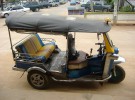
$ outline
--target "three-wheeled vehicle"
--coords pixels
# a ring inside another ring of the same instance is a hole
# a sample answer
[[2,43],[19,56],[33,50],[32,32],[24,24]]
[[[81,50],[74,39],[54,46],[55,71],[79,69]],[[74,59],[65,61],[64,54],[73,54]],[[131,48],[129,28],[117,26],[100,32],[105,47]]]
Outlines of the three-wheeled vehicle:
[[[125,62],[125,58],[118,56],[119,49],[113,45],[113,41],[109,38],[108,31],[110,31],[111,27],[108,19],[104,22],[100,21],[94,21],[86,19],[79,19],[71,17],[67,17],[53,16],[47,14],[35,13],[20,13],[18,14],[14,14],[10,16],[6,19],[6,24],[8,28],[9,32],[9,36],[13,58],[15,62],[15,67],[14,65],[13,70],[24,71],[28,72],[27,78],[28,82],[33,88],[40,89],[44,89],[48,87],[50,81],[72,82],[77,81],[96,82],[100,82],[102,83],[107,81],[113,83],[119,83],[124,80],[125,76],[125,71],[118,64]],[[99,45],[98,54],[92,56],[92,48],[89,54],[83,51],[77,51],[75,48],[75,37],[69,32],[76,32],[96,33],[99,40],[99,35],[103,35],[103,43],[96,43],[96,45]],[[42,38],[37,33],[60,35],[64,35],[67,40],[67,51],[61,51],[60,49],[53,39],[51,39],[47,42],[48,39]],[[29,34],[29,35],[15,44],[12,43],[11,31],[15,31],[21,33],[25,33]]]

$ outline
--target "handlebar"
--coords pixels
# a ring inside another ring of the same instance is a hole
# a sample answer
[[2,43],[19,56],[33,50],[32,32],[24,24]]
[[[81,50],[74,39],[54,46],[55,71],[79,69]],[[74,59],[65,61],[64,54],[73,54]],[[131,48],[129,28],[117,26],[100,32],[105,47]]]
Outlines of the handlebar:
[[95,45],[105,45],[102,43],[95,43]]
[[95,45],[99,45],[100,46],[98,50],[96,50],[100,53],[98,54],[101,55],[104,53],[104,49],[105,49],[104,43],[95,43]]

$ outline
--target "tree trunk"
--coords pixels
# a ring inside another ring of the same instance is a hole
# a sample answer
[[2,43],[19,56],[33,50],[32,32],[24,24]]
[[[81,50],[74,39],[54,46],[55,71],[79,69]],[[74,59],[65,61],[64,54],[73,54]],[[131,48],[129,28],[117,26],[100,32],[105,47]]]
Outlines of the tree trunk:
[[119,0],[119,7],[123,7],[124,5],[125,0]]
[[92,0],[90,0],[90,4],[91,12],[94,12],[93,5],[93,4]]
[[3,0],[1,0],[1,9],[3,12]]
[[113,20],[113,24],[116,25],[117,23],[118,13],[117,15],[118,7],[118,0],[115,0],[114,3],[114,7]]

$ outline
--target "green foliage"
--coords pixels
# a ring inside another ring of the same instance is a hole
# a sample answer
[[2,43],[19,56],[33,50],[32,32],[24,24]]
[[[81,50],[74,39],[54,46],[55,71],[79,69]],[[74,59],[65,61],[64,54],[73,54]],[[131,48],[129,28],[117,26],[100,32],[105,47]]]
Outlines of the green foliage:
[[6,0],[9,2],[17,2],[21,0],[19,0]]
[[112,5],[114,2],[114,0],[105,0],[105,1],[107,4]]
[[132,12],[132,7],[130,6],[124,6],[122,7],[121,7],[120,11],[123,12]]
[[104,0],[107,5],[111,5],[111,8],[114,8],[114,0]]

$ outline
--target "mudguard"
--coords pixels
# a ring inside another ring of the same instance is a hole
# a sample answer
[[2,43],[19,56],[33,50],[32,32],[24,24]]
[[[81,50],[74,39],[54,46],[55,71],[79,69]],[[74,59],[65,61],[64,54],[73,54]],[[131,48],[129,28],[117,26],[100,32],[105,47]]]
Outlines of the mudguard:
[[117,60],[114,60],[114,64],[116,65],[117,64],[124,63],[125,62],[125,58],[124,58],[120,56],[119,56]]
[[27,71],[27,72],[34,71],[39,71],[43,73],[45,73],[47,72],[43,69],[39,67],[33,66],[35,67],[30,67]]

